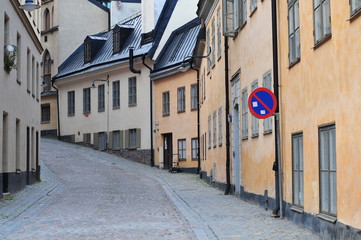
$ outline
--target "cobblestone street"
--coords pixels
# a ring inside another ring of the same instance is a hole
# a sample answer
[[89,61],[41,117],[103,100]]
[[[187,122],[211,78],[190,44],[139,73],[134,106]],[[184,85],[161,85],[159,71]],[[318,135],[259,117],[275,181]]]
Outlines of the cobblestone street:
[[43,139],[41,145],[42,175],[42,182],[29,186],[24,190],[14,195],[9,199],[0,201],[0,237],[4,239],[141,239],[285,239],[320,239],[315,235],[305,229],[286,220],[275,219],[271,218],[271,212],[254,205],[245,202],[233,196],[226,196],[220,191],[211,187],[202,181],[195,175],[181,173],[171,174],[166,171],[133,162],[105,153],[88,148],[56,141]]

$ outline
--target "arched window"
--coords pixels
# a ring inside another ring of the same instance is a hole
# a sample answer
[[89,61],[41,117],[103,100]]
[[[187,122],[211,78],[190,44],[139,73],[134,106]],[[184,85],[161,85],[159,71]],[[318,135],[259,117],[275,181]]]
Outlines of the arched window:
[[50,28],[50,13],[48,9],[46,9],[44,13],[44,30],[49,30]]
[[50,53],[46,50],[44,54],[43,65],[43,79],[46,84],[46,86],[44,86],[44,92],[52,90],[51,89],[51,58]]

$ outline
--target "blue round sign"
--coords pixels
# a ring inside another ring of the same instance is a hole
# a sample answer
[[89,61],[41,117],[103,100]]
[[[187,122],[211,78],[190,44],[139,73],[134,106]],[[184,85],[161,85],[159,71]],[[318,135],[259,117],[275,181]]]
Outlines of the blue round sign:
[[272,91],[266,88],[256,88],[250,95],[248,99],[248,104],[250,111],[252,115],[258,118],[263,119],[267,118],[273,115],[276,109],[277,105],[277,101],[275,96]]

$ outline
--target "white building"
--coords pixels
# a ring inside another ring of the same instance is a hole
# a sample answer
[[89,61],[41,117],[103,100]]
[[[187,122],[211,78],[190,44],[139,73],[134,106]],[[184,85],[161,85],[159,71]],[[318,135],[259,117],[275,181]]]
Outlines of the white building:
[[[1,112],[0,122],[0,196],[18,191],[24,188],[26,185],[34,183],[40,177],[39,158],[40,107],[40,74],[41,54],[43,50],[40,40],[40,10],[29,12],[19,9],[20,1],[2,1],[0,7],[0,60],[0,114]],[[15,46],[16,58],[12,60],[8,50],[12,50],[10,46]]]

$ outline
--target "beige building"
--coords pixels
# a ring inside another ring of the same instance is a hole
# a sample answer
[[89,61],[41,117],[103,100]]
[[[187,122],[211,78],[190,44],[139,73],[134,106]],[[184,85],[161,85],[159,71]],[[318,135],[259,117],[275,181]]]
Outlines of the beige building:
[[22,1],[2,1],[0,8],[0,17],[1,21],[0,26],[0,60],[0,81],[1,85],[0,92],[0,171],[1,175],[0,182],[0,196],[16,192],[24,188],[26,185],[34,183],[36,179],[40,179],[39,154],[40,111],[40,74],[41,54],[43,50],[40,40],[40,31],[39,27],[41,22],[40,14],[40,10],[29,12],[20,9],[19,7]]
[[[40,29],[41,33],[41,41],[44,47],[44,51],[42,56],[41,69],[41,73],[43,84],[41,99],[41,122],[42,136],[57,136],[58,123],[57,100],[57,93],[56,89],[52,87],[51,78],[57,74],[59,65],[83,42],[85,35],[106,30],[108,27],[109,16],[110,12],[108,8],[97,1],[81,0],[74,1],[72,0],[43,0],[41,10],[42,25]],[[86,11],[79,11],[79,9],[86,9]]]
[[282,149],[283,169],[283,194],[286,205],[286,217],[303,224],[317,232],[321,232],[328,239],[359,239],[361,226],[361,211],[359,207],[361,186],[359,157],[361,156],[359,119],[360,115],[361,45],[360,37],[361,31],[361,1],[338,1],[334,0],[316,1],[295,1],[279,1],[279,50],[281,97]]
[[162,169],[178,170],[195,173],[198,171],[198,165],[199,161],[198,154],[198,119],[197,115],[198,111],[198,94],[197,71],[193,69],[186,69],[186,72],[182,72],[180,68],[183,62],[193,62],[189,56],[192,56],[200,28],[201,28],[199,19],[197,18],[180,27],[173,32],[156,60],[155,69],[150,75],[154,86],[154,129],[155,165]]

